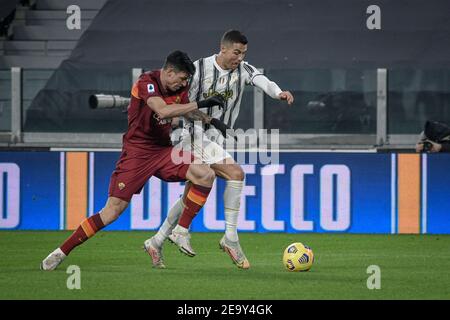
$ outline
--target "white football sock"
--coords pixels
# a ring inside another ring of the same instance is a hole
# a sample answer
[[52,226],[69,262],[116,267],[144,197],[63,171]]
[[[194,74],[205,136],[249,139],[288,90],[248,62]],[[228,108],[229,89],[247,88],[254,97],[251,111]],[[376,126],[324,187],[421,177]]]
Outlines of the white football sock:
[[238,216],[240,208],[241,193],[244,185],[244,181],[234,180],[229,180],[226,182],[226,186],[224,194],[224,205],[225,219],[226,227],[225,234],[228,239],[233,242],[238,241],[237,227],[238,221]]
[[163,243],[168,237],[177,224],[180,217],[183,211],[184,205],[181,196],[175,203],[169,211],[166,218],[156,234],[153,238],[156,246],[161,247]]

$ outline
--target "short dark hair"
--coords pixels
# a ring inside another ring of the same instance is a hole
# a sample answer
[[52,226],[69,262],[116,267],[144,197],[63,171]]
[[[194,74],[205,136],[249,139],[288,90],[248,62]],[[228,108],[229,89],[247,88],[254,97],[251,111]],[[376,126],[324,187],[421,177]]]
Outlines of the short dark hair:
[[240,43],[245,45],[249,42],[248,41],[245,35],[243,35],[240,31],[236,30],[227,30],[223,35],[221,40],[221,44],[226,43],[224,42],[233,43]]
[[195,72],[196,68],[192,61],[187,54],[187,53],[177,50],[168,55],[165,61],[163,68],[166,69],[169,67],[173,67],[176,71],[181,72],[185,72],[191,76],[193,76]]

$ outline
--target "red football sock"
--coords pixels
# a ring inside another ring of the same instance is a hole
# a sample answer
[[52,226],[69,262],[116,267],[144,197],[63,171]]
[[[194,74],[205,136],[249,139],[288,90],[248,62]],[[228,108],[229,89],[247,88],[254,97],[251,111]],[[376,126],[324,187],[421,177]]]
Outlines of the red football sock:
[[60,248],[66,256],[77,246],[81,244],[94,235],[105,226],[102,221],[99,213],[98,213],[88,218],[83,220],[80,225],[68,239],[62,244]]
[[185,200],[184,202],[185,206],[182,214],[179,220],[179,225],[183,227],[188,229],[192,222],[194,218],[201,209],[205,203],[210,192],[211,188],[193,184],[191,184]]

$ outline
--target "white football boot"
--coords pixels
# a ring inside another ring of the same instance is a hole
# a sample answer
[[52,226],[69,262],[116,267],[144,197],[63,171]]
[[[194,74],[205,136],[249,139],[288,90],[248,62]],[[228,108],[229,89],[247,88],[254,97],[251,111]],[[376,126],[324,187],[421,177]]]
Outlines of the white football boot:
[[42,261],[40,265],[40,269],[43,270],[48,271],[55,270],[60,263],[66,258],[66,256],[62,251],[60,248],[58,248],[52,252]]
[[221,249],[229,255],[233,262],[238,267],[244,269],[248,269],[250,268],[250,264],[243,251],[239,243],[239,241],[233,242],[231,241],[224,235],[220,241],[219,244],[220,249]]
[[153,237],[149,239],[147,239],[144,243],[144,250],[150,255],[152,262],[153,269],[154,268],[161,269],[165,269],[166,267],[163,260],[162,255],[162,249],[161,247],[157,247],[154,243]]
[[184,232],[174,229],[171,234],[168,238],[171,243],[176,244],[179,248],[180,251],[190,257],[194,257],[196,254],[194,250],[192,248],[190,242],[190,236],[189,232]]

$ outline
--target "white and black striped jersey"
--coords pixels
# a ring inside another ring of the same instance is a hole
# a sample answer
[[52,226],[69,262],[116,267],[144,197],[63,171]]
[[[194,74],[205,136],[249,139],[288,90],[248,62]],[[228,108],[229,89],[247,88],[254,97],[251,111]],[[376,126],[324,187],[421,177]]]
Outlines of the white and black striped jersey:
[[216,107],[210,109],[206,112],[211,116],[220,120],[232,128],[236,120],[240,110],[240,105],[242,98],[245,85],[253,85],[253,79],[258,75],[263,74],[254,67],[246,62],[241,62],[238,68],[231,70],[224,70],[216,63],[216,54],[212,56],[200,59],[194,62],[196,71],[190,83],[189,98],[190,101],[201,101],[213,95],[220,94],[226,101],[223,109]]

